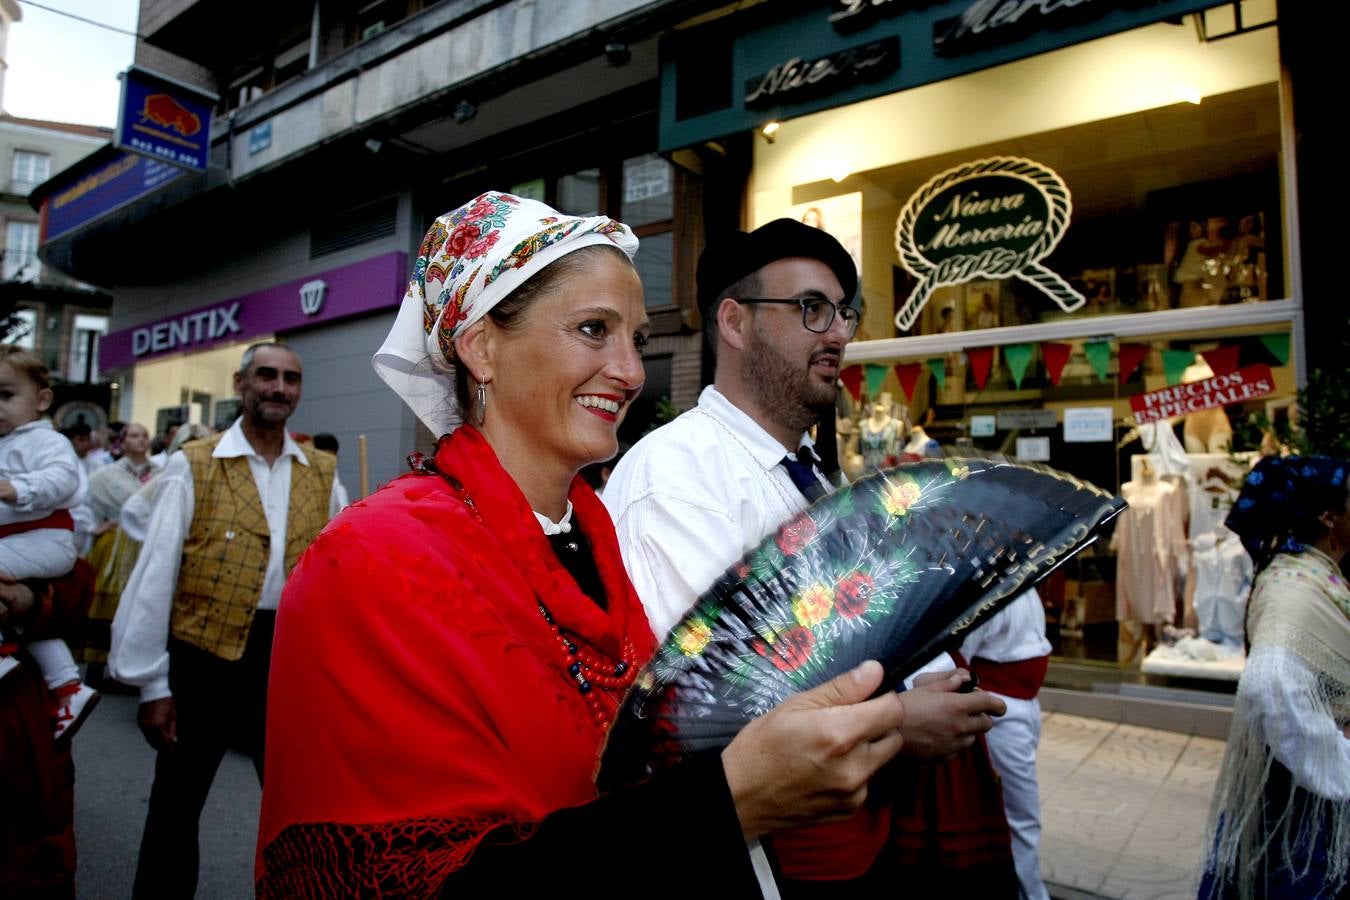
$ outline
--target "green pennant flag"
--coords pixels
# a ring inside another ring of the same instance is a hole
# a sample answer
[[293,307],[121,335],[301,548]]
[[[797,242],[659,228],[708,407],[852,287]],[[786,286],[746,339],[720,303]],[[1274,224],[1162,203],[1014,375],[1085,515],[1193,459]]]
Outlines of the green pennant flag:
[[1005,358],[1017,388],[1020,389],[1034,351],[1034,345],[1030,343],[1006,345],[1003,349]]
[[939,391],[945,390],[945,360],[941,357],[935,357],[927,360],[928,367],[937,381]]
[[1286,365],[1289,359],[1290,351],[1290,336],[1286,333],[1275,333],[1260,336],[1261,342],[1272,355],[1278,360],[1280,365]]
[[1180,384],[1185,370],[1195,362],[1195,355],[1194,351],[1161,350],[1166,385],[1171,386]]
[[1105,381],[1108,377],[1111,354],[1111,342],[1103,340],[1104,341],[1088,341],[1083,346],[1083,350],[1099,380]]
[[888,373],[888,368],[882,365],[868,364],[864,367],[868,397],[874,403],[879,396],[881,387]]

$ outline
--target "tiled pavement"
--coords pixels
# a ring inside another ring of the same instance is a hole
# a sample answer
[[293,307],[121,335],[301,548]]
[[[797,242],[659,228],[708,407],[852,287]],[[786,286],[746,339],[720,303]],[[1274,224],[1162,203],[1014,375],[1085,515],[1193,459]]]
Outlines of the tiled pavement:
[[1061,713],[1044,715],[1038,763],[1043,825],[1041,852],[1043,874],[1052,896],[1069,900],[1096,897],[1154,900],[1195,897],[1209,803],[1224,751],[1224,741]]

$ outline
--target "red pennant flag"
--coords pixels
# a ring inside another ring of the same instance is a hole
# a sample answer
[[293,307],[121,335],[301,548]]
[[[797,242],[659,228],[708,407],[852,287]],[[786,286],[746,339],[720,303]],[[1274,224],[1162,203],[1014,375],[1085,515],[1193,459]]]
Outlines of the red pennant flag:
[[1216,376],[1221,376],[1230,374],[1239,368],[1239,361],[1240,345],[1233,345],[1205,351],[1201,354],[1204,360],[1210,367]]
[[1055,386],[1059,386],[1063,371],[1072,353],[1072,345],[1063,343],[1051,342],[1041,342],[1042,355],[1050,382]]
[[978,347],[976,348],[968,348],[966,352],[970,362],[972,377],[977,390],[983,390],[987,382],[993,358],[993,347]]
[[843,383],[855,402],[860,402],[861,398],[861,387],[863,375],[862,366],[854,365],[841,370],[839,379]]
[[1144,344],[1132,343],[1122,343],[1119,347],[1118,355],[1119,359],[1119,383],[1124,384],[1143,361],[1148,352],[1148,346]]
[[895,365],[894,369],[905,395],[907,402],[912,402],[914,393],[922,370],[922,363],[907,363]]

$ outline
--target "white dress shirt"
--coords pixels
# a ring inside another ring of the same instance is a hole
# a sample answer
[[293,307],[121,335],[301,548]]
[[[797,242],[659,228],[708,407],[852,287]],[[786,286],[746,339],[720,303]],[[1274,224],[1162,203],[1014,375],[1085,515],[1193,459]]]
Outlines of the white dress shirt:
[[[603,500],[613,516],[623,559],[656,636],[663,637],[719,575],[775,529],[809,504],[781,463],[788,450],[711,385],[703,391],[695,407],[637,442],[622,458],[606,484]],[[799,443],[811,447],[811,439],[805,433]],[[832,487],[821,477],[826,491]]]
[[[191,526],[195,505],[194,483],[187,455],[174,452],[155,481],[150,517],[140,557],[125,587],[113,622],[109,666],[116,679],[141,688],[141,703],[172,696],[168,684],[169,662],[167,644],[173,599],[176,592],[183,545]],[[284,569],[292,464],[310,465],[302,449],[286,434],[281,455],[271,467],[246,439],[238,418],[213,450],[213,458],[246,457],[264,508],[272,541],[257,609],[276,610],[285,581]],[[328,501],[330,518],[343,508],[336,478]]]

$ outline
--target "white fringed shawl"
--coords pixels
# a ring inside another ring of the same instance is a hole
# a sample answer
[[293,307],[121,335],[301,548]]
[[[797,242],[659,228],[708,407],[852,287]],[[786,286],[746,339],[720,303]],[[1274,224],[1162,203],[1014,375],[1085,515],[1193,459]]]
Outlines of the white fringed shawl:
[[[1235,883],[1243,899],[1262,894],[1262,886],[1255,883],[1260,858],[1268,857],[1271,870],[1283,865],[1292,879],[1311,876],[1309,850],[1318,831],[1323,831],[1327,856],[1324,883],[1329,896],[1346,883],[1350,868],[1350,741],[1344,731],[1350,719],[1350,591],[1334,561],[1311,547],[1300,554],[1279,553],[1257,579],[1250,601],[1247,626],[1252,650],[1238,688],[1231,731],[1211,810],[1208,870],[1215,873],[1218,885]],[[1293,815],[1294,797],[1270,798],[1265,793],[1273,759],[1290,771],[1295,784],[1324,801],[1325,816]]]

